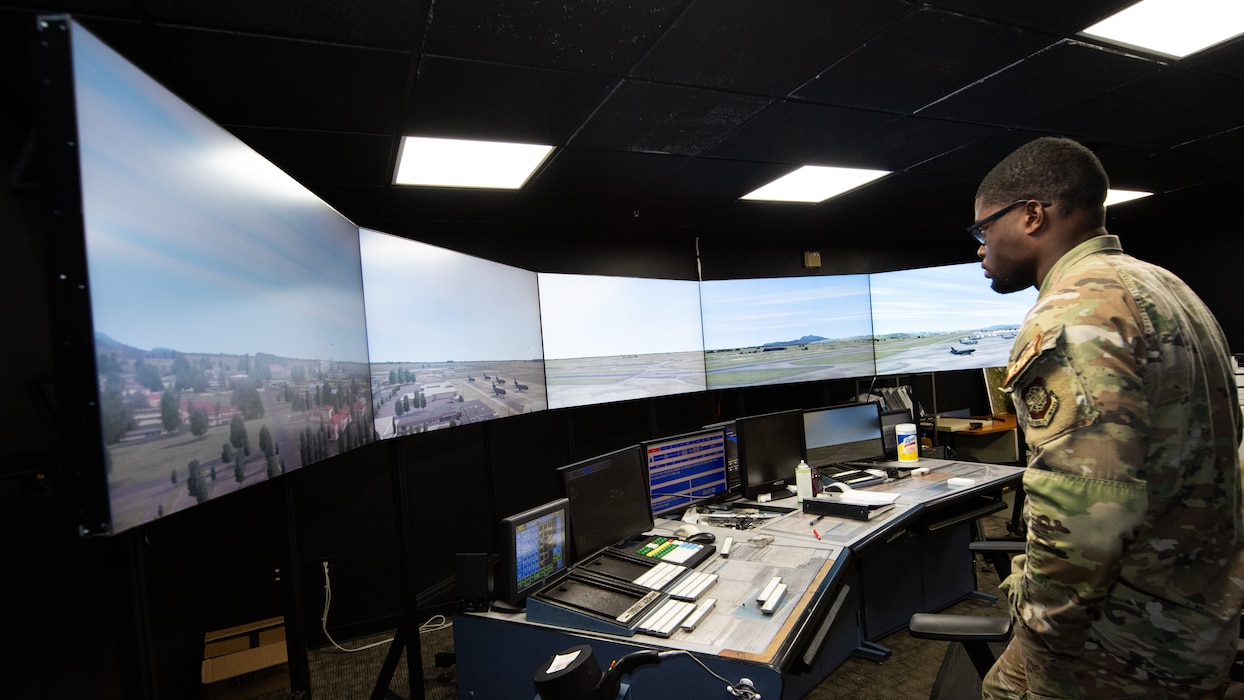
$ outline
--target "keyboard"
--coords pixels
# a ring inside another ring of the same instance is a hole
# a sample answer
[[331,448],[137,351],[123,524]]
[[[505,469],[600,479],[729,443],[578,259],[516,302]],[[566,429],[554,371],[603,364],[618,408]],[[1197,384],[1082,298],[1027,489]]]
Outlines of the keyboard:
[[658,563],[635,579],[632,583],[654,590],[662,590],[669,583],[689,570],[687,567],[663,561]]
[[845,465],[832,465],[821,468],[822,487],[835,482],[844,483],[852,488],[885,482],[885,478],[859,468]]
[[671,598],[657,607],[651,614],[638,624],[636,630],[641,633],[664,638],[668,638],[679,626],[697,607],[695,603],[676,600]]
[[700,595],[717,582],[719,576],[715,574],[693,571],[673,585],[667,592],[673,599],[688,601],[696,601]]

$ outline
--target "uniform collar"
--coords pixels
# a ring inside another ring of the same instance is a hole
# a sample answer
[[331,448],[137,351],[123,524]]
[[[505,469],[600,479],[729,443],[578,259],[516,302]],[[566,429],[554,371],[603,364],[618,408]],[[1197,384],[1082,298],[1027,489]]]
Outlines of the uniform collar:
[[1103,234],[1089,239],[1076,246],[1063,255],[1053,266],[1041,284],[1039,292],[1044,293],[1053,283],[1052,281],[1061,277],[1065,270],[1083,259],[1093,255],[1104,253],[1111,254],[1119,254],[1123,252],[1118,236],[1111,234]]

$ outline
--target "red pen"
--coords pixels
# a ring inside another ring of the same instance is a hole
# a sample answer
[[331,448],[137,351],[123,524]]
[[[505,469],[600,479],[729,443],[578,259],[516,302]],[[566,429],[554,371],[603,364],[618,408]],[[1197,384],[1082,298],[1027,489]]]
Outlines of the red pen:
[[817,531],[818,530],[813,529],[812,531],[816,539],[821,540],[821,537]]

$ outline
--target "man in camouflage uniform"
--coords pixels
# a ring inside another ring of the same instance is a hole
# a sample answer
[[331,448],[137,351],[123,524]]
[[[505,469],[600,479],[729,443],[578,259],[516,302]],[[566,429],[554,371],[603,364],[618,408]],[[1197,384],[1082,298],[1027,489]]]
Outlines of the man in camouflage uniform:
[[976,223],[969,229],[981,244],[978,253],[994,290],[1005,294],[1039,284],[1039,296],[1015,341],[1004,386],[1012,393],[1030,456],[1025,474],[1027,543],[1003,586],[1011,602],[1015,636],[983,683],[985,698],[1221,698],[1236,648],[1244,589],[1244,530],[1238,449],[1241,421],[1230,357],[1221,329],[1200,299],[1172,273],[1124,254],[1117,239],[1104,228],[1107,177],[1095,155],[1072,140],[1045,137],[1023,146],[1000,163],[982,180],[975,202]]

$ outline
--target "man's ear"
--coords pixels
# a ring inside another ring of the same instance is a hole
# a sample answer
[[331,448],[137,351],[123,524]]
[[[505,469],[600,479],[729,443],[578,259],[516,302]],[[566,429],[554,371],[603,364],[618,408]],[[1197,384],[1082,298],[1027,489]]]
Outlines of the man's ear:
[[1033,200],[1026,203],[1023,209],[1023,233],[1026,235],[1031,235],[1039,233],[1045,230],[1050,222],[1050,214],[1047,208],[1037,201]]

